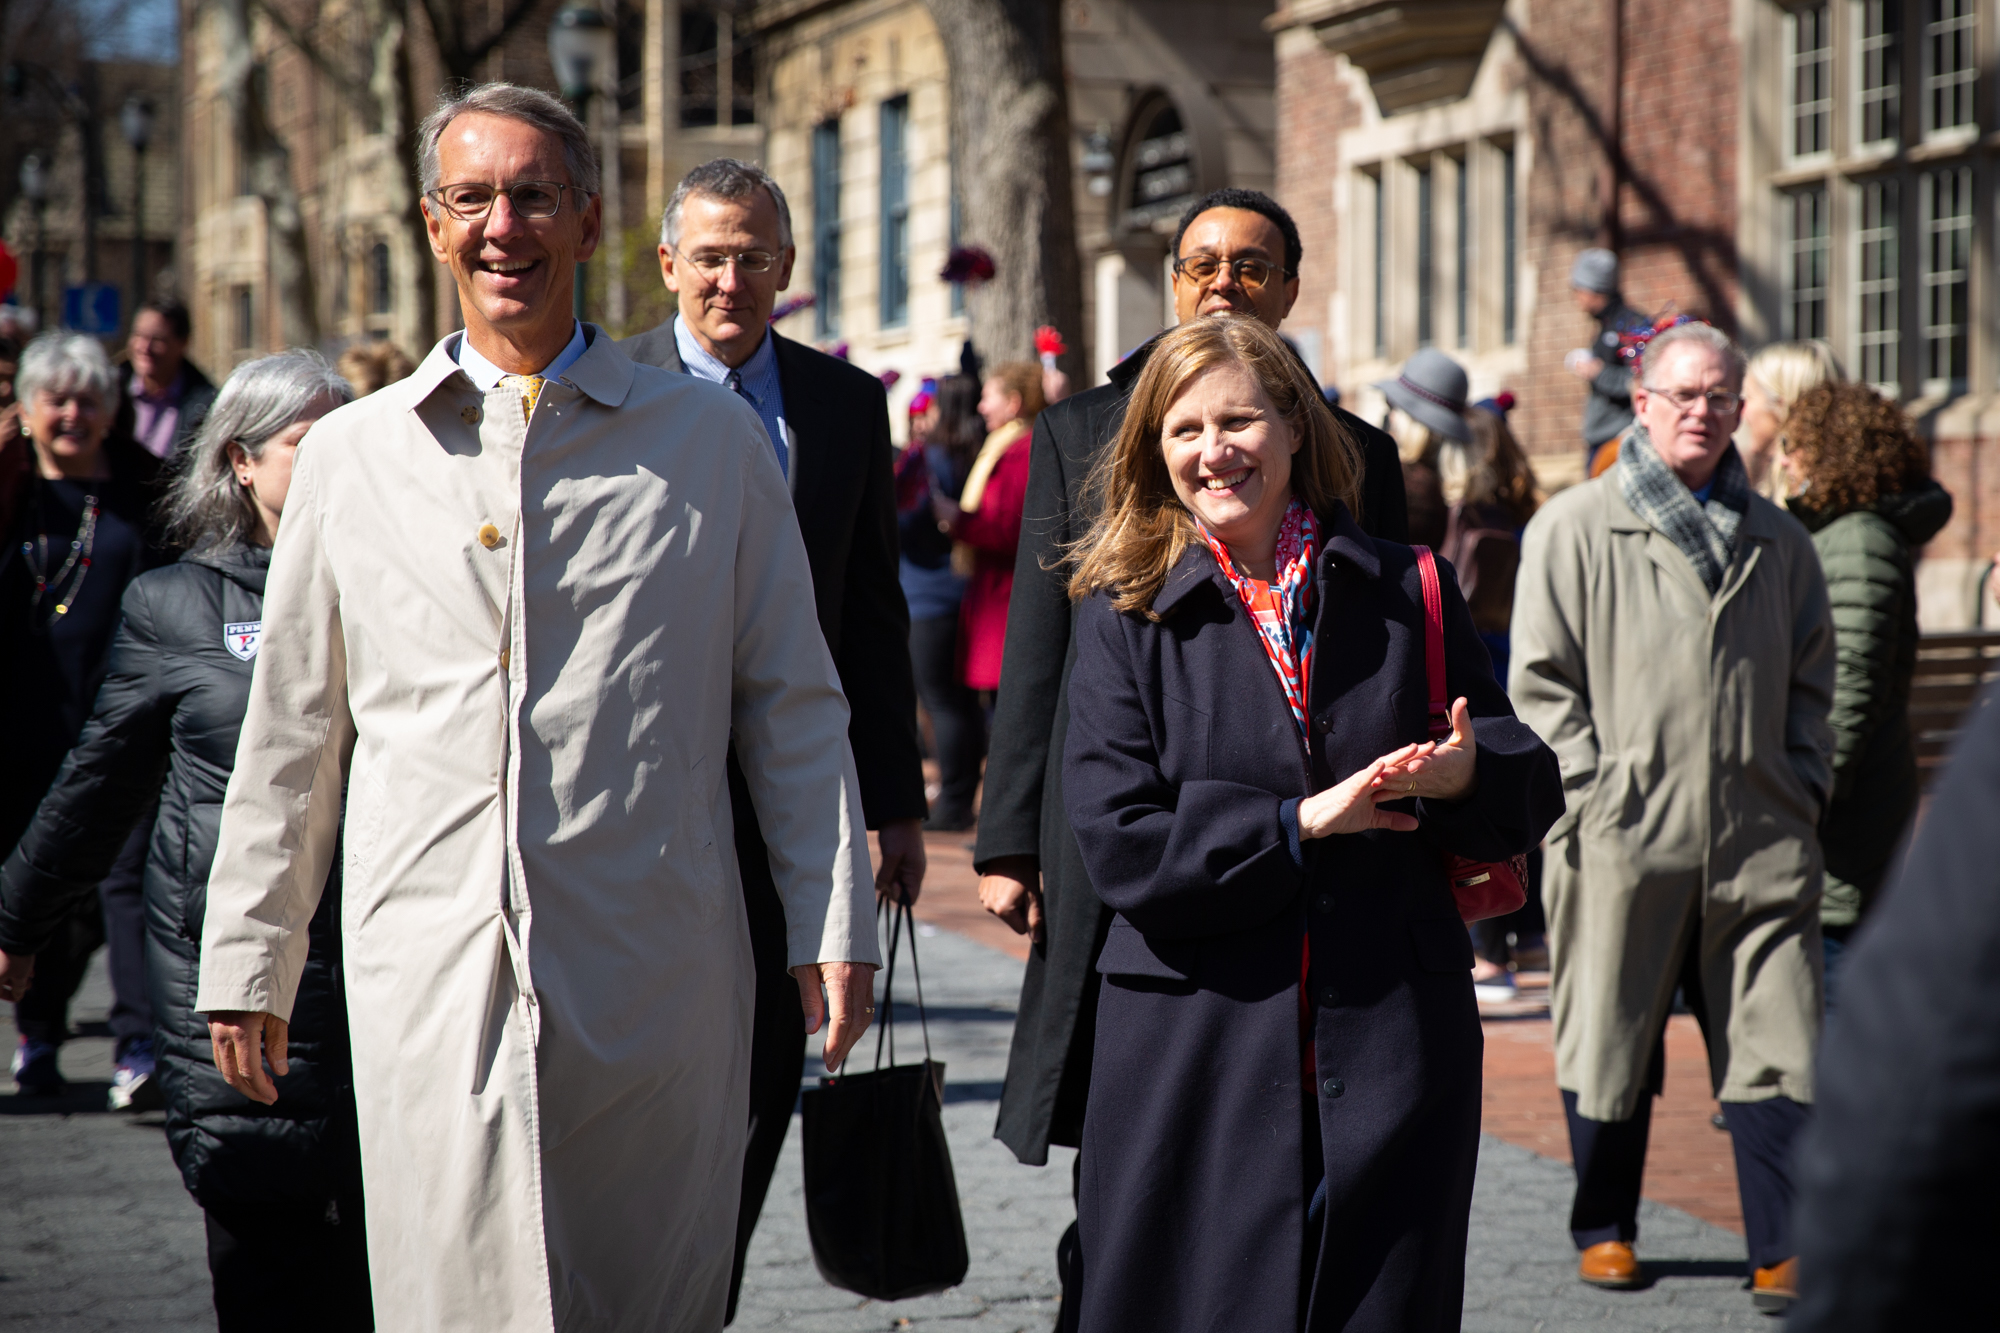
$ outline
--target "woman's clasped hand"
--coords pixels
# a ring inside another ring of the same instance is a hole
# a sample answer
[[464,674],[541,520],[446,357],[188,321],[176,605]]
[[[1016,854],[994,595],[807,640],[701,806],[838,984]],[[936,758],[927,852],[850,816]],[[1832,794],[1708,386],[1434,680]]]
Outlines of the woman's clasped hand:
[[1384,755],[1337,784],[1300,801],[1296,811],[1301,841],[1378,829],[1402,832],[1415,831],[1420,822],[1411,814],[1380,808],[1387,803],[1415,798],[1454,801],[1470,796],[1476,783],[1476,748],[1466,698],[1460,697],[1450,708],[1451,734],[1443,740],[1408,745]]

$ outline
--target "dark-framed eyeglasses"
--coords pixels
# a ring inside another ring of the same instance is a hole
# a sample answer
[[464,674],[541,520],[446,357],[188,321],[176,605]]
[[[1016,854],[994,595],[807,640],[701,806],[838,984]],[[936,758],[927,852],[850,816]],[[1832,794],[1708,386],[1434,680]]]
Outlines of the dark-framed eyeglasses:
[[[1274,281],[1290,275],[1281,266],[1266,260],[1246,257],[1226,261],[1236,282],[1248,290],[1260,290]],[[1176,275],[1198,284],[1208,284],[1219,274],[1225,261],[1213,255],[1197,254],[1176,258],[1172,268]]]
[[740,273],[761,274],[771,271],[778,263],[778,255],[760,250],[737,252],[719,252],[705,251],[692,254],[676,250],[675,253],[692,265],[704,278],[711,280],[720,278],[725,269],[733,264]]
[[574,190],[587,199],[590,193],[580,187],[547,181],[521,181],[505,187],[471,182],[443,186],[427,191],[424,197],[455,218],[468,221],[482,219],[489,213],[495,199],[503,193],[508,197],[513,211],[524,219],[541,220],[553,217],[560,211],[564,190]]
[[1718,388],[1702,392],[1687,390],[1651,389],[1647,391],[1664,397],[1683,415],[1693,410],[1697,403],[1705,401],[1710,414],[1731,414],[1737,411],[1742,401],[1742,396],[1734,391]]

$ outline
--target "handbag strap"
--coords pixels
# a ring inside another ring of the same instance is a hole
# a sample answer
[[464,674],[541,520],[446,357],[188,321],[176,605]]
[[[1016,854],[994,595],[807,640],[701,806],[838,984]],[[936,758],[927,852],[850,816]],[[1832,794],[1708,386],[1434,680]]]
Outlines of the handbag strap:
[[881,1020],[879,1024],[875,1069],[881,1071],[885,1042],[891,1067],[895,1064],[893,1028],[893,984],[900,943],[907,923],[909,942],[926,1062],[933,1059],[928,1034],[927,1013],[922,991],[920,964],[917,956],[916,931],[912,910],[907,903],[895,903],[886,898],[878,899],[878,923],[885,914],[888,918],[888,942],[882,995],[879,1004]]
[[1424,601],[1426,622],[1425,657],[1429,699],[1428,721],[1430,738],[1434,740],[1448,736],[1451,731],[1445,652],[1441,587],[1434,554],[1428,546],[1418,545],[1412,548],[1416,556]]

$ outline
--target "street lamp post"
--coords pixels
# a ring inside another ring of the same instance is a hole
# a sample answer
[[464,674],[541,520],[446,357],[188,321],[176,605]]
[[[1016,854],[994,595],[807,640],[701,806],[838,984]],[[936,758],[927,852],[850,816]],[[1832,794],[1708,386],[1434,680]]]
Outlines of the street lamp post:
[[23,159],[20,169],[19,182],[23,195],[29,200],[33,210],[35,222],[32,261],[32,297],[38,323],[46,325],[46,311],[44,306],[45,268],[45,213],[49,184],[45,167],[38,154],[29,154]]
[[121,130],[134,153],[131,236],[132,258],[132,282],[131,317],[135,322],[139,307],[146,298],[146,244],[143,209],[144,199],[145,156],[153,130],[153,108],[151,100],[135,91],[125,102],[120,113]]
[[[603,225],[599,247],[607,252],[606,324],[621,332],[627,315],[620,228],[622,199],[616,103],[604,95],[606,82],[615,82],[617,66],[616,34],[607,16],[591,0],[573,0],[555,16],[549,30],[549,53],[564,97],[582,110],[593,139],[599,147]],[[577,265],[575,307],[578,319],[585,317],[585,265]]]

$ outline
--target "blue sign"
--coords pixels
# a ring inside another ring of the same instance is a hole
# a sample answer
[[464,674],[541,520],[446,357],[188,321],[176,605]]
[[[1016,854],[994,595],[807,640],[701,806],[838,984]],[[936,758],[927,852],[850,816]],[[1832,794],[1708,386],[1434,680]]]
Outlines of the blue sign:
[[102,337],[115,336],[121,328],[121,292],[115,287],[101,282],[67,287],[64,293],[62,324],[69,329]]

